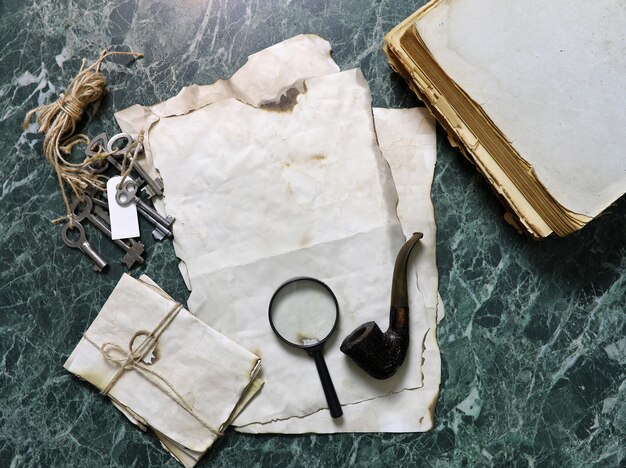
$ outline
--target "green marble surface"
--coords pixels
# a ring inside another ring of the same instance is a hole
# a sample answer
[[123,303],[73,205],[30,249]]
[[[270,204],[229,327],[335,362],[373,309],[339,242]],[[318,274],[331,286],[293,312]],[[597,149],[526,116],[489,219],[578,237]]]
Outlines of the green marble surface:
[[[392,73],[381,50],[383,34],[424,2],[401,0],[113,0],[0,0],[0,298],[0,466],[84,467],[178,466],[150,434],[139,431],[92,388],[69,375],[61,366],[125,270],[114,261],[108,274],[96,274],[83,256],[62,246],[59,227],[49,222],[64,212],[54,175],[42,156],[41,137],[32,129],[23,133],[20,126],[26,110],[55,98],[78,70],[81,57],[94,58],[103,48],[144,51],[146,58],[128,67],[123,59],[105,67],[110,92],[86,126],[89,134],[115,130],[113,112],[133,103],[157,103],[190,83],[208,83],[231,74],[245,62],[247,55],[298,33],[317,33],[330,40],[340,68],[361,67],[369,82],[376,106],[401,107],[419,105],[404,83]],[[449,144],[439,128],[438,161],[433,193],[438,229],[438,260],[442,294],[448,313],[438,332],[443,360],[443,380],[435,430],[424,434],[365,434],[361,435],[247,436],[229,431],[199,466],[626,466],[626,199],[619,202],[582,231],[567,238],[536,242],[519,236],[502,220],[503,208],[476,171]],[[142,226],[148,261],[136,274],[146,272],[179,300],[187,299],[171,243],[153,243],[147,226]],[[93,233],[93,244],[112,260],[119,257],[116,248]]]

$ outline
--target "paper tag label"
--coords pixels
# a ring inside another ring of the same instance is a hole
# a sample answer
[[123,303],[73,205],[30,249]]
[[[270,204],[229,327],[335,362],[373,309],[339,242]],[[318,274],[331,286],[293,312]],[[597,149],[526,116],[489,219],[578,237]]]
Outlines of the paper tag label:
[[140,234],[137,208],[135,203],[131,203],[126,206],[122,206],[116,201],[117,186],[122,176],[114,176],[109,179],[107,183],[107,196],[109,211],[111,230],[113,240],[139,237]]

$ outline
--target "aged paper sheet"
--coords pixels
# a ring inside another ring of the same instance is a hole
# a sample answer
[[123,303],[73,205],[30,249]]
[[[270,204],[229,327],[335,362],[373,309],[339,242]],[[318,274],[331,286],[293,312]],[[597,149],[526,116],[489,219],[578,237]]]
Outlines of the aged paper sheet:
[[[347,406],[345,408],[360,399],[369,399],[399,391],[405,388],[419,388],[422,386],[421,355],[422,342],[424,342],[424,337],[427,332],[431,333],[431,339],[424,344],[428,350],[436,349],[436,341],[431,341],[435,336],[434,329],[429,327],[430,320],[423,311],[427,308],[422,297],[422,293],[418,290],[417,293],[412,295],[413,299],[411,305],[413,311],[411,320],[415,319],[415,325],[412,325],[412,347],[413,351],[410,351],[411,357],[415,361],[412,367],[404,366],[408,369],[413,369],[412,371],[404,370],[405,374],[400,376],[406,385],[401,385],[396,382],[395,388],[392,386],[386,388],[384,383],[379,388],[377,383],[371,384],[371,379],[363,374],[359,375],[361,371],[355,368],[347,361],[345,357],[337,352],[337,357],[333,358],[340,364],[339,368],[341,369],[341,363],[350,372],[355,376],[348,374],[348,378],[344,379],[346,386],[354,386],[356,381],[361,387],[360,391],[367,390],[368,395],[360,396],[358,392],[353,392],[351,400],[345,400],[340,393],[340,397]],[[302,252],[280,252],[274,253],[280,269],[273,268],[265,269],[257,265],[250,265],[254,274],[248,274],[248,280],[253,286],[259,277],[266,278],[276,275],[276,271],[289,271],[289,265],[294,261],[286,262],[286,260],[296,259],[295,263],[310,263],[311,254],[315,258],[323,257],[330,258],[335,258],[341,262],[352,262],[352,257],[364,255],[358,252],[359,249],[353,249],[354,246],[349,246],[345,249],[341,249],[346,251],[343,256],[339,255],[326,245],[329,242],[325,242],[314,250],[309,248],[309,253],[302,246],[298,246]],[[136,134],[140,129],[148,127],[155,128],[164,123],[162,121],[167,116],[162,113],[159,116],[151,111],[161,105],[150,108],[143,108],[136,106],[120,113],[116,116],[123,130]],[[431,307],[433,312],[436,305],[436,269],[434,261],[434,221],[431,230],[433,237],[425,243],[423,250],[422,248],[418,254],[418,257],[431,258],[433,259],[429,267],[425,268],[423,264],[419,267],[424,270],[424,273],[419,275],[421,286],[426,297],[430,298],[430,302],[433,303],[433,297],[435,306]],[[302,411],[301,402],[297,402],[295,409],[290,409],[288,406],[284,409],[277,412],[274,410],[273,416],[268,417],[264,416],[258,417],[248,409],[241,417],[242,419],[238,419],[234,424],[254,424],[260,422],[267,422],[268,420],[288,418],[295,415],[303,415],[307,412],[317,412],[324,413],[324,406],[323,398],[319,399]],[[274,110],[282,110],[275,108],[288,105],[288,98],[296,96],[296,108],[299,103],[298,99],[301,99],[309,94],[308,87],[306,93],[301,92],[304,88],[302,85],[302,79],[306,76],[303,74],[299,80],[296,80],[296,90],[300,91],[297,94],[295,91],[284,93],[282,98],[274,99],[277,104],[272,106],[272,97],[276,98],[273,94],[277,89],[281,90],[290,89],[286,82],[277,87],[275,79],[271,84],[267,86],[268,92],[266,98],[256,98],[256,104],[261,108],[267,107],[271,108],[274,107]],[[167,101],[169,110],[173,115],[184,115],[185,113],[200,107],[193,99],[189,99],[189,94],[184,90],[177,97]],[[388,313],[388,297],[390,284],[386,284],[383,292],[379,293],[382,299],[377,300],[379,313],[378,317],[372,317],[380,322],[382,326],[385,326]],[[329,66],[328,56],[329,48],[323,44],[328,44],[318,38],[319,44],[322,46],[317,49],[322,52],[312,59],[320,64],[320,70],[325,69],[327,74],[336,70],[329,70],[334,67]],[[255,71],[254,67],[270,66],[262,62],[261,58],[265,51],[262,51],[254,56],[256,60],[253,67],[250,62],[244,66],[236,76],[244,76],[247,74],[253,75]],[[245,320],[238,324],[231,324],[227,323],[227,318],[234,318],[225,314],[216,314],[218,316],[212,318],[220,323],[218,326],[233,327],[233,333],[237,331],[236,328],[240,329],[248,327],[248,334],[253,335],[250,330],[249,324],[244,327]],[[424,430],[429,427],[429,423],[424,421],[430,418],[418,417],[411,417],[411,421],[419,421],[419,424],[415,423],[412,425],[397,425],[404,427],[397,430]],[[228,111],[237,112],[248,113],[255,109],[249,109],[235,102],[229,102],[225,104],[222,102],[223,109],[217,108],[221,111],[228,108]],[[301,189],[304,182],[307,182],[307,178],[302,176],[307,174],[307,171],[294,171],[288,176],[292,176],[292,180],[287,180],[288,183],[296,182]],[[164,176],[166,183],[166,202],[168,211],[172,206],[170,200],[171,193],[168,184],[168,180],[177,180],[171,176]],[[188,249],[185,254],[184,246],[177,247],[177,252],[182,252],[178,255],[185,259],[189,256],[193,256],[192,252],[197,251],[198,247]],[[430,125],[430,137],[432,141],[431,149],[433,157],[431,158],[434,165],[434,131],[431,120],[429,124],[420,128],[425,129]],[[432,402],[433,398],[430,394],[428,403],[419,402],[414,404],[413,407],[428,407],[432,408],[433,404]],[[362,426],[361,430],[385,430],[382,423],[374,426]],[[196,273],[190,271],[191,281],[195,291],[198,289],[198,283],[196,279]],[[173,177],[178,177],[180,174],[174,161],[169,162],[165,160],[165,165],[172,163],[172,174],[177,174]],[[352,328],[357,325],[370,318],[371,316],[360,315],[358,320],[354,320]],[[156,164],[161,167],[160,159],[153,148],[149,151],[149,155],[156,160]],[[320,432],[324,432],[342,430],[339,426],[329,428],[325,428],[318,425]],[[322,276],[329,273],[330,270],[327,268],[328,260],[325,260],[322,270],[318,276]],[[394,236],[397,249],[401,243],[402,237],[398,231]],[[237,265],[233,265],[226,267],[231,269],[231,277],[242,267]],[[394,218],[392,222],[397,222],[394,215],[390,217],[390,213],[387,211],[383,218],[378,217],[378,219],[389,219]],[[163,139],[166,141],[174,133],[165,131]],[[390,279],[381,277],[374,277],[382,283],[385,282],[389,283]],[[386,256],[390,259],[395,258],[395,252],[387,251]],[[306,363],[306,359],[301,360],[308,357],[304,356],[296,357],[296,362],[301,362]],[[258,412],[266,414],[268,407],[260,406]],[[283,43],[266,50],[269,50],[279,47],[287,47],[290,45]],[[149,132],[148,137],[151,146],[155,143],[153,137]],[[254,430],[257,432],[265,430],[272,431],[269,426],[266,428],[258,428]],[[264,285],[267,290],[268,298],[271,296],[271,287]],[[292,425],[290,432],[298,432],[297,425]],[[314,367],[312,370],[311,376],[314,382],[316,378]],[[271,211],[267,211],[267,218],[274,219]],[[337,95],[333,93],[327,100],[337,99]],[[312,430],[303,426],[299,432],[304,432]],[[202,91],[202,93],[198,92],[198,94],[210,95],[210,91]],[[279,348],[281,353],[289,353],[291,351]],[[245,298],[244,300],[254,301],[260,299],[256,298]],[[308,42],[314,39],[310,36],[304,36]],[[372,256],[373,263],[380,260],[375,256]],[[191,226],[198,221],[189,221],[187,224]],[[419,124],[414,127],[409,131],[413,131],[421,126]],[[245,90],[239,89],[238,93],[246,94]],[[421,414],[424,413],[417,410],[411,414]],[[203,211],[204,207],[198,207],[197,212]],[[280,55],[284,58],[290,55],[286,53]],[[359,430],[357,426],[353,426],[357,428],[351,429],[349,428],[345,430]],[[268,73],[260,73],[259,76],[266,76]],[[177,245],[180,237],[177,230]],[[367,240],[367,245],[371,246],[373,243]],[[436,386],[438,389],[438,377],[436,377]],[[351,331],[348,326],[345,326],[347,332]],[[422,230],[426,233],[429,231],[424,227]],[[298,38],[294,38],[289,41],[295,42]],[[210,88],[217,85],[215,85],[199,88]],[[364,298],[360,297],[359,296],[358,300],[362,302]],[[263,124],[257,127],[265,127],[265,121]],[[207,128],[211,127],[211,123],[207,123]],[[426,198],[428,204],[430,204],[428,195]],[[218,288],[219,293],[221,293],[223,288]],[[275,127],[274,132],[280,136],[280,132],[276,132]],[[240,301],[243,299],[235,298],[235,301]],[[228,164],[235,164],[235,162],[229,161]],[[288,245],[296,245],[288,242],[285,243]],[[335,340],[335,346],[338,347],[338,342]],[[181,221],[176,221],[178,226],[184,223],[178,224]],[[362,238],[362,232],[357,236]],[[176,125],[171,128],[177,130]],[[368,249],[366,256],[372,249]],[[340,372],[339,376],[343,376],[343,372]],[[192,305],[193,298],[189,300]],[[272,205],[266,202],[266,206]],[[421,252],[429,252],[426,255]],[[204,298],[200,303],[208,299]],[[163,128],[168,129],[166,124]],[[248,159],[247,163],[249,166],[250,162]],[[247,166],[244,167],[251,172]],[[384,167],[381,172],[384,174]],[[299,271],[294,273],[302,274]],[[211,282],[214,288],[215,283]],[[254,401],[251,407],[254,408]],[[266,114],[268,109],[264,109]],[[330,129],[330,134],[334,131]],[[397,227],[393,229],[397,232]],[[213,298],[208,298],[209,302]],[[235,315],[234,319],[237,319],[237,315]],[[354,410],[350,410],[354,415]],[[328,345],[333,346],[332,342]],[[327,414],[324,416],[329,419]],[[358,77],[355,74],[353,78]],[[289,79],[294,78],[291,75]],[[284,170],[284,164],[281,170]],[[260,351],[258,348],[254,351]],[[438,349],[436,352],[438,358]],[[422,136],[422,140],[426,137]],[[415,141],[411,144],[415,145]],[[395,201],[391,204],[395,205]],[[239,243],[243,245],[243,241]],[[275,395],[272,399],[276,399]],[[168,172],[166,167],[165,172]],[[303,185],[306,189],[306,184]],[[435,366],[438,370],[438,365]],[[364,384],[359,383],[364,381]],[[263,391],[265,392],[268,386]],[[280,111],[278,115],[282,114]],[[163,168],[161,172],[163,175]],[[246,338],[244,335],[244,342]],[[283,128],[280,125],[278,127]],[[283,136],[282,138],[288,138]],[[373,150],[370,148],[370,152]],[[176,185],[178,182],[174,182]],[[280,258],[282,255],[284,258]],[[200,304],[198,307],[202,307]],[[352,419],[358,419],[353,417]]]
[[426,313],[423,317],[417,317],[414,308],[411,313],[411,340],[420,339],[413,332],[415,323],[426,319],[428,330],[423,342],[424,346],[422,368],[423,384],[420,388],[402,390],[382,397],[344,406],[344,416],[339,424],[331,421],[326,412],[321,411],[303,418],[291,418],[263,424],[252,424],[237,428],[238,431],[256,433],[274,432],[279,433],[330,432],[418,432],[431,430],[434,425],[434,410],[438,397],[441,378],[441,358],[437,342],[436,325],[444,316],[443,304],[437,294],[437,281],[435,251],[436,227],[430,194],[436,159],[436,148],[434,120],[424,108],[402,109],[386,109],[374,108],[374,115],[379,144],[383,155],[390,165],[398,193],[398,213],[406,238],[416,231],[424,232],[424,243],[413,258],[409,276],[413,281],[409,283],[410,308],[416,302],[423,299]]

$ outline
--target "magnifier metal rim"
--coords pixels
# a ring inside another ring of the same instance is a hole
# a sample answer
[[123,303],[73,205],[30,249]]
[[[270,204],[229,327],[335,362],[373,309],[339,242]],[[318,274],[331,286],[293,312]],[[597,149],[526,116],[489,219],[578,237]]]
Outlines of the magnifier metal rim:
[[[322,281],[312,277],[302,276],[300,277],[296,277],[286,281],[278,287],[272,296],[268,310],[268,316],[271,328],[279,339],[290,346],[301,349],[309,350],[320,346],[324,344],[326,340],[330,337],[335,330],[338,323],[339,315],[339,307],[337,299],[334,293],[330,287]],[[292,342],[283,337],[277,330],[274,325],[272,318],[272,306],[279,292],[285,287],[299,281],[312,281],[324,287],[333,299],[335,306],[335,320],[328,334],[322,339],[311,345],[300,345]]]

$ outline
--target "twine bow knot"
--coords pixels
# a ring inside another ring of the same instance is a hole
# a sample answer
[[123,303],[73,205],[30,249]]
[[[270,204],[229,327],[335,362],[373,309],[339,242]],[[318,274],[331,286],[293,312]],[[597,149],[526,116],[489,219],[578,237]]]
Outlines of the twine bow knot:
[[[144,372],[149,364],[144,363],[144,360],[150,352],[156,349],[157,341],[153,334],[145,331],[139,331],[134,334],[129,343],[128,350],[123,349],[122,347],[115,343],[110,342],[106,343],[101,346],[101,352],[106,360],[119,366],[118,374],[112,379],[102,393],[107,394],[120,377],[125,371],[141,368]],[[132,349],[136,338],[143,335],[147,336],[136,349]],[[115,357],[116,352],[120,357]]]
[[[95,342],[85,333],[84,338],[98,349],[105,359],[119,368],[101,393],[107,395],[126,371],[134,371],[176,402],[209,431],[218,436],[224,435],[221,431],[212,427],[176,389],[172,383],[162,375],[151,369],[149,365],[143,362],[144,358],[151,352],[155,350],[161,335],[174,319],[182,308],[181,303],[177,303],[159,323],[152,332],[138,331],[131,337],[127,350],[115,343],[109,342],[99,345]],[[134,349],[134,343],[137,338],[145,334],[145,339]]]

